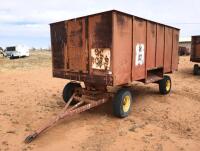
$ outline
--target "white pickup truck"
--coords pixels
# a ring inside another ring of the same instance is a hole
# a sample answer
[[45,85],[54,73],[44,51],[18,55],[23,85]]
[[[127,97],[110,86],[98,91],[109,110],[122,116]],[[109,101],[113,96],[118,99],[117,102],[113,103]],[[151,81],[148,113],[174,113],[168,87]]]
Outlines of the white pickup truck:
[[25,46],[21,45],[17,45],[17,46],[6,47],[6,49],[4,51],[5,55],[10,58],[13,59],[11,58],[16,58],[25,57],[29,56],[29,49]]

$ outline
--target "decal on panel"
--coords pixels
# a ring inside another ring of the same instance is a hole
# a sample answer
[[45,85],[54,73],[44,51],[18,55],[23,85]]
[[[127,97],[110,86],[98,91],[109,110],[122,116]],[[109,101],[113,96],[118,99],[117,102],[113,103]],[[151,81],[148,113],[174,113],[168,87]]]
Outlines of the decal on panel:
[[136,47],[136,53],[135,64],[136,66],[141,65],[145,64],[144,63],[144,44],[137,44]]
[[110,48],[94,48],[92,49],[91,50],[92,66],[93,69],[105,70],[109,70],[110,68],[110,59],[111,55],[110,52]]

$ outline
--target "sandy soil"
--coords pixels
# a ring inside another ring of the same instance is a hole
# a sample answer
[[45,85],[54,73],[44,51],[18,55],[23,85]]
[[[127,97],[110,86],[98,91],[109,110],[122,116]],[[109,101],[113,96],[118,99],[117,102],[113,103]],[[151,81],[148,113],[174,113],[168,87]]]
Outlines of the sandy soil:
[[127,118],[121,119],[115,118],[112,114],[112,101],[109,102],[99,107],[83,113],[69,118],[62,121],[45,133],[32,143],[27,145],[23,143],[24,138],[31,132],[56,115],[62,108],[64,104],[61,97],[62,90],[67,81],[65,80],[52,78],[51,71],[51,62],[50,57],[44,61],[40,60],[42,65],[34,64],[34,60],[38,62],[37,57],[31,61],[33,68],[23,66],[23,68],[19,67],[15,67],[5,71],[7,65],[14,62],[7,60],[5,64],[0,66],[0,151],[27,151],[31,150],[38,151],[47,151],[64,150],[113,151],[113,150],[128,151],[199,151],[200,145],[200,76],[192,76],[193,63],[189,63],[189,57],[180,57],[179,71],[172,75],[173,84],[172,93],[164,97],[158,93],[158,86],[154,84],[144,85],[140,83],[133,86],[132,92],[134,97],[134,101],[131,114]]

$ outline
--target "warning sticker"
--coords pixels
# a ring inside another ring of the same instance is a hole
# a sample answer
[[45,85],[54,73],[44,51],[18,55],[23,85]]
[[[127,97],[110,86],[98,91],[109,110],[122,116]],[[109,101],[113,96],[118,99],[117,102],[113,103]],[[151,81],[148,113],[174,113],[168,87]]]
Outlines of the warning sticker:
[[144,63],[144,44],[137,44],[136,47],[136,53],[135,64],[136,66],[141,65],[145,64]]

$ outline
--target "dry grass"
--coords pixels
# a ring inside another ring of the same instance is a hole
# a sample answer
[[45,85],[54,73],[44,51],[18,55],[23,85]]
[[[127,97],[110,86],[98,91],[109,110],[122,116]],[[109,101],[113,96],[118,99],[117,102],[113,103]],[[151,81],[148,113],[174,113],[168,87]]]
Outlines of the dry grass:
[[38,68],[43,67],[51,67],[51,52],[49,51],[31,51],[30,53],[30,57],[27,57],[18,59],[14,59],[4,58],[1,54],[0,57],[0,72],[16,70],[26,70]]

